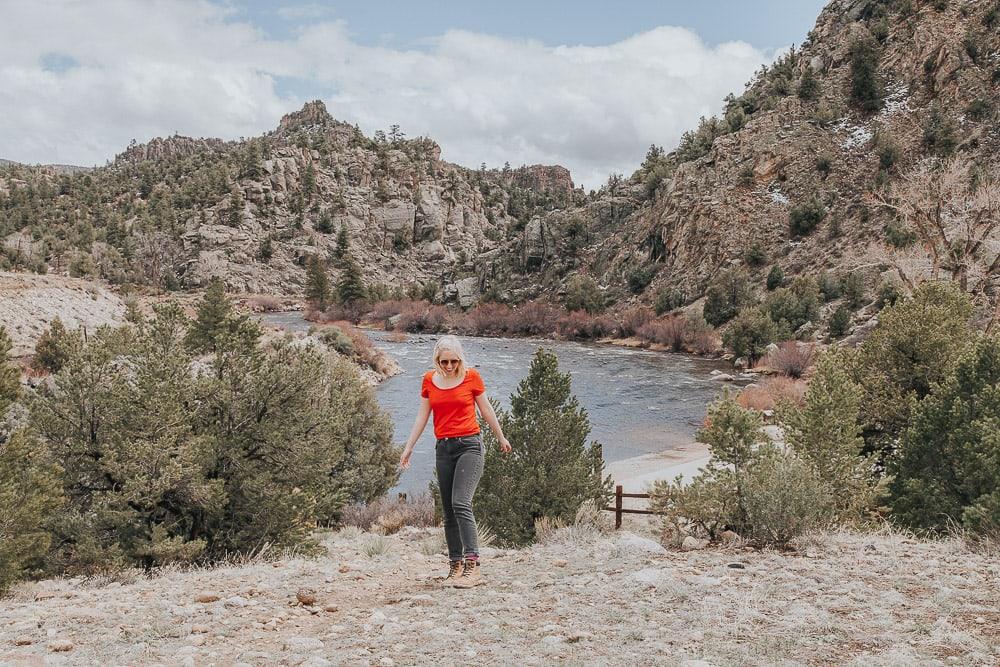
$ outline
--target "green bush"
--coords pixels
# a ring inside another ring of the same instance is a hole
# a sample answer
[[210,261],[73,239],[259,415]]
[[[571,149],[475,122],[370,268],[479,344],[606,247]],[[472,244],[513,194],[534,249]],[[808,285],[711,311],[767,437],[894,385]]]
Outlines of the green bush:
[[993,106],[988,100],[981,98],[977,98],[970,103],[965,111],[969,117],[976,121],[983,121],[989,119],[993,113]]
[[665,530],[674,541],[680,542],[687,533],[716,539],[723,530],[731,529],[762,546],[783,545],[795,537],[816,526],[826,517],[831,495],[812,470],[793,454],[779,451],[767,440],[759,413],[741,408],[729,393],[709,407],[705,427],[698,432],[697,440],[710,446],[710,462],[686,485],[680,476],[672,480],[653,483],[652,507],[663,514]]
[[754,242],[747,250],[744,255],[744,260],[750,267],[759,267],[766,263],[767,259],[767,255],[762,245],[758,242]]
[[786,339],[791,338],[798,329],[807,322],[818,320],[820,302],[819,291],[814,280],[807,277],[801,277],[796,279],[789,288],[780,288],[770,293],[765,300],[764,307],[772,321],[776,325],[779,338]]
[[826,215],[826,211],[823,205],[817,198],[813,197],[807,201],[797,205],[792,208],[789,213],[789,226],[790,232],[793,237],[798,237],[807,235],[817,227],[822,221]]
[[638,294],[644,291],[656,275],[658,268],[655,264],[644,267],[637,267],[628,272],[627,277],[628,290],[634,294]]
[[841,280],[833,275],[829,272],[825,271],[820,273],[817,279],[817,287],[822,297],[824,302],[829,302],[840,297],[841,293]]
[[915,406],[909,426],[902,439],[898,454],[892,466],[891,501],[894,516],[907,526],[918,529],[945,530],[953,523],[975,532],[1000,535],[1000,339],[984,336],[959,357],[952,372]]
[[59,505],[61,497],[58,481],[59,470],[50,460],[44,448],[23,429],[7,432],[7,411],[20,394],[20,372],[9,360],[11,342],[4,328],[0,326],[0,596],[5,593],[10,584],[26,575],[48,548],[51,537],[45,527],[52,513]]
[[167,562],[212,559],[273,544],[278,547],[306,544],[316,522],[332,522],[345,502],[370,500],[385,492],[397,479],[389,422],[349,362],[283,339],[262,347],[259,326],[244,318],[229,318],[220,325],[210,360],[198,363],[185,343],[190,325],[177,305],[158,306],[155,318],[134,327],[99,330],[68,359],[47,389],[31,401],[31,422],[63,470],[65,505],[54,517],[53,568],[83,570],[113,562],[151,567]]
[[766,287],[768,291],[772,291],[781,286],[784,279],[784,273],[780,266],[775,265],[771,267],[766,280]]
[[355,351],[353,339],[343,331],[340,327],[333,325],[321,327],[318,333],[318,337],[328,346],[340,354],[349,357],[353,355]]
[[849,330],[851,322],[851,310],[847,306],[842,304],[832,313],[829,323],[829,332],[831,337],[840,337],[845,335]]
[[604,478],[600,444],[586,442],[591,428],[586,412],[571,393],[570,375],[559,372],[556,356],[540,347],[535,354],[527,375],[511,398],[511,411],[497,409],[498,419],[513,448],[509,455],[500,453],[495,437],[483,424],[486,449],[483,475],[474,500],[475,511],[480,521],[489,526],[504,544],[522,545],[534,541],[535,521],[544,518],[570,523],[585,501],[594,501],[601,507],[608,502],[611,490],[610,477]]
[[861,423],[868,450],[891,454],[909,421],[912,406],[930,393],[932,385],[944,381],[973,335],[969,322],[973,310],[970,298],[951,282],[925,282],[915,290],[912,298],[901,301],[881,311],[878,324],[857,351],[850,363],[852,379],[862,388]]
[[873,458],[863,454],[864,445],[859,420],[861,389],[850,379],[844,356],[835,352],[827,352],[817,360],[815,373],[809,383],[803,406],[785,404],[779,411],[779,418],[788,444],[815,472],[818,479],[832,491],[834,517],[841,521],[857,521],[875,509],[878,501],[878,487]]
[[720,274],[709,286],[706,292],[706,299],[703,309],[704,319],[713,326],[717,327],[727,322],[734,317],[739,311],[755,302],[755,298],[748,275],[743,271],[736,269],[731,269]]
[[797,93],[799,98],[805,101],[814,101],[819,98],[821,91],[821,86],[819,81],[814,72],[812,67],[807,65],[803,72],[799,82]]
[[74,345],[79,344],[79,337],[68,332],[58,316],[51,321],[49,328],[38,338],[32,363],[35,368],[45,370],[51,373],[58,372],[71,353]]
[[851,85],[850,92],[851,101],[858,109],[867,114],[875,113],[882,107],[884,90],[878,71],[879,53],[877,45],[871,40],[861,38],[852,42],[850,46]]
[[895,305],[904,295],[904,287],[901,281],[898,279],[885,279],[879,286],[877,296],[876,304],[879,309],[885,308],[887,306]]
[[914,231],[907,228],[897,222],[892,222],[885,227],[885,235],[887,243],[893,247],[899,249],[904,249],[913,245],[917,242],[917,236]]
[[567,281],[563,301],[565,308],[570,311],[583,310],[590,314],[597,314],[603,312],[605,308],[604,296],[596,282],[589,276],[576,274]]
[[686,302],[686,296],[678,289],[673,287],[663,286],[657,290],[654,302],[654,310],[657,316],[682,307]]
[[778,328],[765,311],[760,308],[750,308],[741,312],[731,323],[723,335],[723,342],[733,353],[737,357],[744,357],[753,362],[760,358],[764,355],[767,346],[778,338]]
[[923,144],[927,151],[933,155],[946,158],[954,152],[958,144],[958,129],[956,124],[936,103],[932,108],[923,129]]
[[849,272],[844,275],[841,280],[841,291],[846,303],[853,310],[857,310],[868,302],[863,279],[861,275],[855,272]]

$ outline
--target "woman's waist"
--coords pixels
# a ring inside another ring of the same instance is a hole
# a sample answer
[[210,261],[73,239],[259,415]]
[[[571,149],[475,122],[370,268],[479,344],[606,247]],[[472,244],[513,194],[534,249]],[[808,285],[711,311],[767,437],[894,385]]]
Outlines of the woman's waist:
[[437,443],[446,445],[451,444],[466,444],[470,439],[475,438],[477,442],[481,440],[481,432],[477,430],[472,432],[461,434],[451,434],[439,436],[437,439]]

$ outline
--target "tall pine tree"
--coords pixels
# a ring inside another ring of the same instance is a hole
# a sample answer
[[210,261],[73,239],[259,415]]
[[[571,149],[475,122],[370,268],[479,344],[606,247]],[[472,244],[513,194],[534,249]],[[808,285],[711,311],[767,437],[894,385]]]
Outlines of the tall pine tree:
[[223,333],[232,329],[235,318],[232,303],[225,292],[225,285],[218,277],[212,279],[209,286],[198,305],[196,318],[189,328],[186,338],[186,342],[189,348],[198,352],[215,352],[218,347],[218,339]]
[[501,454],[493,432],[484,428],[486,445],[484,473],[474,501],[477,513],[504,543],[520,545],[531,542],[535,536],[535,521],[543,517],[571,523],[584,501],[592,500],[603,506],[612,492],[610,477],[605,479],[600,445],[595,442],[586,443],[590,430],[589,417],[572,394],[569,374],[559,372],[556,355],[540,348],[534,356],[528,374],[511,398],[511,411],[497,410],[498,418],[514,450],[508,454]]
[[331,289],[325,266],[319,257],[313,255],[307,260],[306,271],[306,287],[305,298],[310,308],[324,310],[330,302],[331,296]]

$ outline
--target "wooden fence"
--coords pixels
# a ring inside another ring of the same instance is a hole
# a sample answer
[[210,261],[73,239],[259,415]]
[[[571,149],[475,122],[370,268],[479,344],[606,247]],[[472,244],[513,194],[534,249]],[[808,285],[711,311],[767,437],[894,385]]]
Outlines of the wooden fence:
[[662,513],[656,511],[635,509],[623,508],[623,498],[629,498],[650,499],[650,494],[632,493],[623,493],[623,485],[616,485],[615,490],[615,506],[602,508],[607,511],[611,511],[615,513],[615,529],[621,528],[623,514],[632,514],[659,515]]

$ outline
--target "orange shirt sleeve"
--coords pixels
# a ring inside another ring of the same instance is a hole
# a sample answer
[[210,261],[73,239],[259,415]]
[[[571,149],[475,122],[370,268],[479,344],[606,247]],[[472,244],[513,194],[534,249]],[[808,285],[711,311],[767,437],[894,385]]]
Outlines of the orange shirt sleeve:
[[479,396],[485,392],[485,388],[484,383],[478,371],[470,368],[468,372],[470,375],[470,389],[473,396]]
[[424,398],[430,398],[430,388],[431,378],[433,371],[424,374],[422,383],[420,395]]

